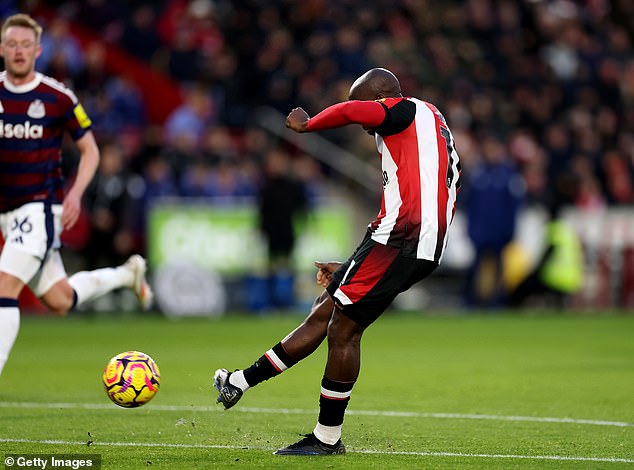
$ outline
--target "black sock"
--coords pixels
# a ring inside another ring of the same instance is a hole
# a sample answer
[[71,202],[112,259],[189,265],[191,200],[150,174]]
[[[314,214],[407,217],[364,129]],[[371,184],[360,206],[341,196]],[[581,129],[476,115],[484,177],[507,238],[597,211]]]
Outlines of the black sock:
[[321,382],[320,409],[318,423],[324,426],[339,426],[343,424],[345,411],[349,401],[354,382],[339,382],[328,379],[324,377]]
[[252,365],[243,371],[245,379],[250,387],[252,387],[281,373],[285,370],[293,366],[297,362],[289,357],[280,342],[262,356]]

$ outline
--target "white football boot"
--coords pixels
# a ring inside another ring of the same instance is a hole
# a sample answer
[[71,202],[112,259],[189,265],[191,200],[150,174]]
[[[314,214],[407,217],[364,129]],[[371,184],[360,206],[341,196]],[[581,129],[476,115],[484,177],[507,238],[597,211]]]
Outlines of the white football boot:
[[150,286],[145,277],[147,269],[147,265],[146,261],[141,255],[136,254],[131,256],[124,264],[133,274],[134,278],[134,282],[132,286],[133,289],[143,310],[147,310],[152,306],[154,295]]

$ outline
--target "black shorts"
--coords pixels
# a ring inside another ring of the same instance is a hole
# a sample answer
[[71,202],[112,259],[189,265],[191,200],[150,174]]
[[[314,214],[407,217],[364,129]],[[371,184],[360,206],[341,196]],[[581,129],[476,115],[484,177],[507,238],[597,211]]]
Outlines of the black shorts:
[[362,326],[367,327],[377,319],[388,307],[399,293],[406,291],[413,285],[431,274],[438,266],[437,262],[403,256],[398,248],[384,245],[373,240],[369,231],[353,254],[338,270],[333,273],[333,279],[326,289],[342,313]]

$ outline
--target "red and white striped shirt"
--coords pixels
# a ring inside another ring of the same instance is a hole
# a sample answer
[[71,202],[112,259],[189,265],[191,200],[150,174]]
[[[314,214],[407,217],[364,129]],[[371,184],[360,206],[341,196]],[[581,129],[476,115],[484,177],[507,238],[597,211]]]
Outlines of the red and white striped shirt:
[[309,120],[307,130],[311,131],[331,128],[353,123],[357,123],[375,131],[376,145],[380,154],[384,186],[381,208],[375,220],[368,225],[374,241],[386,245],[398,247],[403,255],[425,260],[440,261],[446,247],[448,227],[453,219],[459,184],[460,164],[451,133],[444,118],[434,105],[414,98],[393,97],[375,101],[349,101],[331,106]]

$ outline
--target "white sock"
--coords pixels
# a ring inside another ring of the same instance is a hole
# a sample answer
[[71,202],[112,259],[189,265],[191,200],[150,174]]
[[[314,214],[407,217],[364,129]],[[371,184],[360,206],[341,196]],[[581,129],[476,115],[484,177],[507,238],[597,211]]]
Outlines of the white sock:
[[229,376],[229,383],[239,388],[244,392],[250,387],[245,378],[243,370],[238,371],[234,372]]
[[85,302],[99,297],[115,289],[123,287],[131,287],[134,281],[134,275],[130,270],[122,266],[115,268],[105,268],[92,271],[82,271],[75,274],[69,278],[69,282],[77,294],[77,306]]
[[0,375],[8,357],[19,331],[20,315],[17,299],[0,298]]
[[337,443],[341,437],[342,425],[334,426],[325,426],[319,423],[318,422],[313,432],[313,433],[317,439],[326,444],[333,445]]

